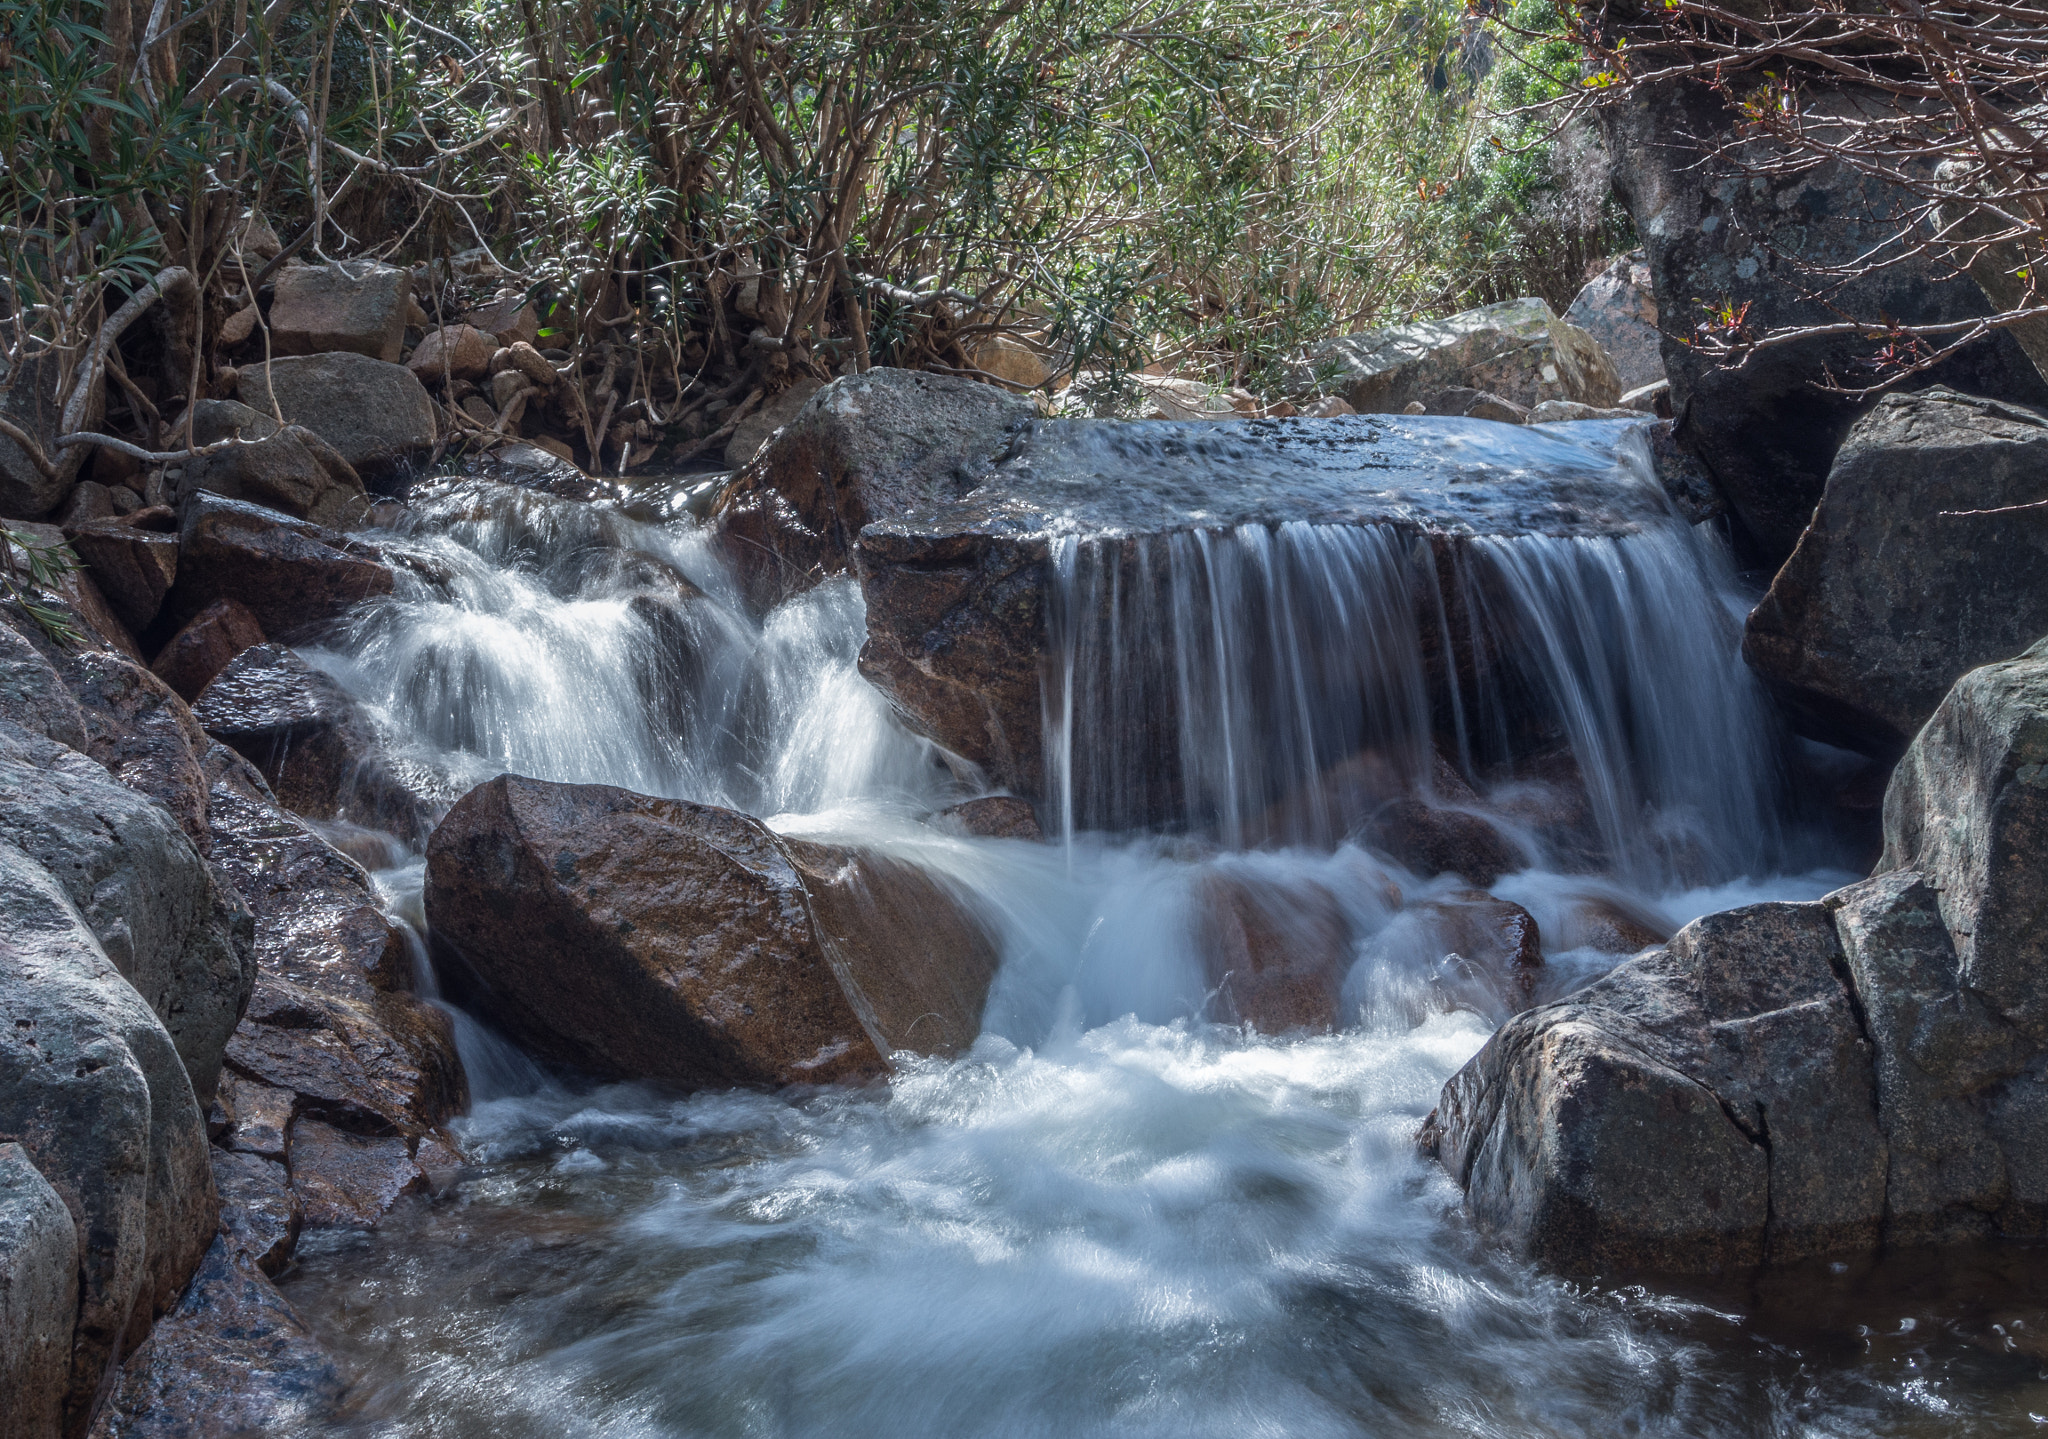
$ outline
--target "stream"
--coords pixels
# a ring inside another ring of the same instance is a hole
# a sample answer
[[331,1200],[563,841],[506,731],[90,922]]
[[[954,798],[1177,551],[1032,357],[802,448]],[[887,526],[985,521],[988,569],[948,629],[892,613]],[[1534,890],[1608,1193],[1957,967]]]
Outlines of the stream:
[[[934,874],[997,939],[1002,961],[973,1049],[951,1060],[903,1056],[886,1085],[689,1095],[552,1077],[467,1015],[457,1025],[475,1102],[453,1126],[468,1164],[440,1194],[407,1198],[377,1230],[308,1233],[281,1287],[359,1381],[343,1433],[367,1436],[790,1436],[2005,1435],[2048,1427],[2048,1270],[2018,1250],[1808,1267],[1729,1287],[1569,1284],[1502,1255],[1469,1229],[1455,1185],[1413,1142],[1440,1089],[1510,1011],[1415,915],[1469,900],[1456,876],[1421,877],[1349,840],[1333,768],[1353,755],[1427,794],[1440,784],[1428,666],[1461,641],[1402,578],[1413,558],[1392,529],[1304,523],[1197,528],[1132,542],[1155,586],[1130,588],[1104,540],[1055,543],[1046,843],[968,837],[931,816],[985,790],[976,772],[906,729],[856,667],[866,624],[859,585],[841,576],[754,618],[704,529],[465,478],[423,485],[389,546],[411,557],[395,595],[365,604],[327,648],[305,652],[364,704],[407,784],[443,805],[503,771],[690,799],[758,814],[781,833],[873,848]],[[1456,761],[1527,859],[1487,888],[1533,914],[1546,939],[1537,1002],[1601,974],[1618,956],[1574,942],[1589,904],[1668,931],[1701,914],[1765,899],[1811,899],[1858,878],[1854,856],[1807,812],[1794,751],[1736,652],[1745,597],[1721,541],[1675,518],[1617,538],[1475,540],[1462,616],[1514,672],[1487,673],[1451,719]],[[1265,1037],[1242,1025],[1197,958],[1192,932],[1205,888],[1222,881],[1291,903],[1332,896],[1352,941],[1338,1033]],[[1556,795],[1513,765],[1505,693],[1555,730],[1586,798],[1569,853],[1546,820]],[[422,931],[423,858],[395,853],[376,877],[393,915]]]

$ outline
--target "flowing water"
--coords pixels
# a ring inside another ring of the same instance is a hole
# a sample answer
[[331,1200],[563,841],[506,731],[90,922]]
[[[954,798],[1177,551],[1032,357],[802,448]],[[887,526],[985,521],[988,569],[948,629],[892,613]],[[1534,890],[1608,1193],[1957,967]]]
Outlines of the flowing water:
[[[556,1081],[465,1016],[458,1026],[477,1104],[457,1125],[469,1166],[446,1193],[404,1202],[377,1232],[309,1235],[285,1290],[361,1379],[348,1433],[401,1436],[851,1436],[2009,1434],[2048,1423],[2048,1322],[2029,1269],[2010,1254],[1946,1259],[1945,1299],[1894,1264],[1817,1270],[1735,1294],[1569,1285],[1499,1255],[1466,1229],[1454,1186],[1411,1142],[1440,1088],[1507,1012],[1499,989],[1467,982],[1417,913],[1462,902],[1463,880],[1419,877],[1349,839],[1359,806],[1405,793],[1490,814],[1526,851],[1491,893],[1527,907],[1550,941],[1538,997],[1564,992],[1616,960],[1571,942],[1589,903],[1661,928],[1756,898],[1810,898],[1853,878],[1789,802],[1783,740],[1738,658],[1735,583],[1717,541],[1670,518],[1618,537],[1474,539],[1442,570],[1392,526],[1232,523],[1143,539],[1079,535],[1054,544],[1046,742],[1053,844],[961,837],[930,816],[983,790],[975,770],[905,730],[855,668],[866,625],[858,586],[836,578],[762,617],[748,615],[705,532],[481,482],[450,482],[422,495],[392,546],[411,560],[395,596],[365,607],[330,649],[311,655],[366,704],[407,780],[443,803],[503,770],[708,801],[764,816],[781,831],[872,846],[937,873],[999,940],[1003,961],[975,1048],[953,1061],[904,1057],[889,1083],[856,1089],[686,1095]],[[1203,895],[1218,883],[1335,897],[1350,948],[1337,1033],[1266,1038],[1236,1024],[1198,955]],[[395,913],[419,926],[420,860],[379,874]],[[1640,456],[1606,441],[1604,465],[1639,483]]]

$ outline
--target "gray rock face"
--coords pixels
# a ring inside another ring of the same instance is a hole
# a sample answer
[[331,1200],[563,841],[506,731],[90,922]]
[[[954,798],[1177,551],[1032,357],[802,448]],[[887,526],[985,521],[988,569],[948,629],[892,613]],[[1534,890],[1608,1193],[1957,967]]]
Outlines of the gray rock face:
[[1293,371],[1292,387],[1305,391],[1319,383],[1361,413],[1399,413],[1411,402],[1427,403],[1433,394],[1456,387],[1482,391],[1527,409],[1547,400],[1567,400],[1604,408],[1615,404],[1623,390],[1613,364],[1592,335],[1559,319],[1541,299],[1527,298],[1501,302],[1448,317],[1323,341],[1309,347]]
[[[1680,440],[1708,465],[1761,558],[1775,565],[1792,550],[1821,496],[1833,454],[1868,404],[1815,389],[1824,375],[1855,376],[1876,345],[1820,340],[1759,353],[1738,369],[1725,369],[1682,340],[1707,318],[1707,306],[1745,306],[1752,330],[1834,321],[1843,313],[1924,323],[1954,321],[1988,313],[1983,293],[1966,280],[1941,278],[1942,265],[1925,260],[1896,265],[1846,285],[1801,271],[1800,265],[1848,264],[1893,234],[1900,196],[1834,165],[1824,165],[1776,179],[1744,173],[1729,161],[1704,157],[1693,138],[1730,136],[1736,123],[1704,87],[1684,82],[1641,94],[1603,113],[1614,179],[1645,244],[1664,343]],[[2002,335],[1967,349],[1916,381],[2029,404],[2048,404],[2048,388],[2012,340]],[[1825,289],[1826,303],[1807,295]]]
[[1563,316],[1564,322],[1588,333],[1603,349],[1613,362],[1622,394],[1665,379],[1657,305],[1647,261],[1640,254],[1621,257],[1582,288]]
[[1858,423],[1837,455],[1812,521],[1745,628],[1744,655],[1810,735],[1888,757],[1906,745],[1964,671],[2014,655],[2048,630],[2048,503],[2048,480],[2048,414],[1937,389],[1885,397]]
[[150,1009],[114,968],[61,889],[38,865],[10,845],[0,845],[0,1065],[0,1141],[17,1142],[77,1219],[80,1244],[77,1318],[64,1405],[66,1434],[81,1434],[91,1418],[109,1361],[141,1335],[184,1286],[212,1239],[218,1215],[201,1111],[170,1036]]
[[77,1236],[71,1213],[17,1143],[0,1144],[0,1394],[7,1396],[7,1407],[0,1417],[0,1435],[8,1439],[46,1439],[59,1433],[69,1376],[72,1332],[77,1310]]
[[437,433],[433,403],[417,377],[403,366],[363,354],[342,352],[306,354],[240,370],[237,391],[242,401],[263,414],[281,413],[287,424],[304,426],[328,444],[364,482],[375,485],[399,476],[434,445]]
[[896,516],[915,505],[963,495],[977,484],[1037,413],[1033,403],[992,386],[912,371],[878,369],[837,380],[813,395],[772,448],[719,495],[716,507],[722,546],[738,570],[750,597],[764,606],[809,587],[826,576],[852,570],[854,540],[869,522]]
[[211,1097],[220,1069],[222,1053],[248,1002],[255,975],[250,916],[237,895],[216,883],[206,862],[162,806],[103,775],[96,779],[51,768],[45,760],[0,737],[0,839],[33,859],[61,885],[112,963],[165,1023],[201,1103]]
[[375,737],[354,701],[332,679],[314,670],[293,651],[283,645],[259,644],[242,651],[211,681],[194,704],[194,716],[211,736],[237,750],[262,772],[278,802],[298,815],[321,820],[338,820],[389,833],[410,844],[422,843],[432,825],[420,803],[384,768]]
[[2016,659],[1974,670],[1956,684],[1894,770],[1884,807],[1885,845],[1879,872],[1917,870],[1939,896],[1941,915],[1955,943],[1961,983],[2037,1044],[2048,1042],[2048,641]]
[[1876,1120],[1869,1046],[1834,968],[1840,950],[1826,905],[1761,905],[1707,917],[1563,1001],[1517,1015],[1446,1087],[1431,1133],[1443,1164],[1461,1181],[1480,1224],[1543,1263],[1572,1272],[1718,1269],[1875,1246],[1884,1212],[1886,1148]]
[[972,1043],[996,960],[988,938],[952,897],[921,873],[873,855],[785,839],[738,813],[599,786],[569,786],[504,776],[465,795],[435,832],[428,850],[427,910],[434,934],[474,974],[477,1002],[511,1033],[546,1057],[600,1074],[698,1087],[859,1080],[881,1073],[892,1049],[947,1054]]
[[220,599],[233,599],[247,608],[272,638],[290,639],[317,632],[361,600],[392,591],[392,574],[371,548],[334,531],[251,504],[200,493],[189,497],[182,508],[180,577],[167,602],[174,619],[182,623]]
[[353,352],[385,362],[397,362],[401,353],[408,310],[410,278],[407,271],[365,260],[314,266],[287,266],[276,275],[275,296],[268,318],[273,354],[304,357],[334,351]]
[[1907,751],[1886,796],[1886,848],[1876,876],[1813,904],[1758,906],[1707,917],[1564,1000],[1516,1017],[1449,1084],[1424,1133],[1486,1227],[1542,1261],[1577,1272],[1722,1268],[1814,1254],[2048,1232],[2048,770],[2048,642],[2016,660],[1975,670],[1958,683]]

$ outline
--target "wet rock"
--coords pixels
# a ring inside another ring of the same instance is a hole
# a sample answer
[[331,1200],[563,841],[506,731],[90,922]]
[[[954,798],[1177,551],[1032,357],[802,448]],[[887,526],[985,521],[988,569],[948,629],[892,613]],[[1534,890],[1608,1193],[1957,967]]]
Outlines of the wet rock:
[[117,617],[131,633],[141,633],[154,620],[177,574],[178,536],[139,526],[127,518],[94,522],[65,532],[72,549],[89,571]]
[[933,820],[937,826],[950,832],[980,837],[1016,839],[1038,842],[1045,838],[1030,802],[1017,796],[986,796],[956,804],[939,811]]
[[3,1432],[11,1439],[44,1439],[59,1434],[70,1370],[73,1328],[78,1306],[77,1234],[71,1213],[18,1144],[0,1142],[0,1393],[8,1397]]
[[1498,423],[1521,424],[1530,422],[1533,412],[1528,406],[1520,405],[1491,393],[1463,386],[1458,386],[1431,392],[1419,401],[1425,414],[1493,421]]
[[401,1136],[374,1137],[351,1133],[308,1117],[295,1121],[290,1136],[291,1188],[302,1205],[306,1224],[316,1227],[373,1227],[401,1196],[423,1185],[424,1175],[413,1159],[408,1142]]
[[287,1137],[298,1100],[296,1093],[230,1073],[222,1077],[220,1096],[230,1121],[227,1132],[220,1140],[229,1150],[281,1162],[287,1153]]
[[1666,943],[1671,937],[1669,931],[1653,916],[1638,912],[1635,907],[1612,898],[1590,897],[1575,901],[1566,908],[1564,922],[1554,940],[1554,949],[1559,952],[1582,948],[1610,954],[1631,954]]
[[1677,510],[1690,525],[1718,519],[1726,513],[1727,503],[1718,490],[1712,474],[1698,457],[1676,441],[1671,420],[1660,420],[1644,427],[1643,432],[1649,444],[1656,477]]
[[1270,1035],[1297,1031],[1326,1032],[1340,1025],[1339,995],[1350,961],[1350,926],[1335,896],[1322,885],[1305,881],[1283,882],[1251,874],[1220,871],[1204,876],[1195,896],[1195,940],[1217,1013]]
[[238,601],[225,598],[212,602],[189,621],[160,649],[150,669],[189,704],[193,701],[233,658],[248,648],[265,643],[266,637],[254,613]]
[[429,331],[406,361],[407,368],[425,384],[440,385],[444,379],[476,381],[489,374],[491,357],[500,346],[496,336],[470,324],[456,324]]
[[124,1364],[119,1383],[93,1432],[92,1439],[258,1439],[331,1423],[338,1415],[346,1384],[334,1361],[231,1231],[216,1239],[176,1309],[161,1320],[147,1342]]
[[1871,1048],[1837,970],[1844,960],[1828,905],[1765,904],[1708,916],[1566,999],[1512,1018],[1447,1086],[1424,1135],[1465,1192],[1476,1220],[1524,1254],[1568,1272],[1611,1274],[1633,1269],[1710,1270],[1870,1249],[1878,1239],[1885,1209],[1886,1143],[1878,1125]]
[[251,366],[239,371],[238,394],[243,401],[260,412],[280,412],[287,423],[305,427],[327,443],[366,484],[379,485],[398,479],[433,447],[437,434],[432,400],[416,376],[401,365],[350,353],[324,353],[277,360],[266,366]]
[[19,850],[0,844],[0,1012],[0,1135],[20,1146],[78,1220],[77,1317],[65,1396],[65,1433],[81,1433],[94,1410],[106,1367],[179,1293],[204,1253],[216,1226],[217,1208],[200,1109],[170,1036],[150,1009],[112,966],[55,881]]
[[1856,426],[1836,457],[1823,496],[1796,548],[1747,622],[1744,656],[1810,736],[1888,757],[1906,746],[1965,670],[2013,656],[2048,630],[2048,414],[1937,390],[1884,397]]
[[1958,681],[1905,753],[1894,772],[1884,802],[1884,849],[1878,872],[1918,871],[1939,896],[1942,917],[1955,942],[1960,986],[1992,1006],[2002,1018],[2038,1043],[2048,1042],[2048,641],[2016,659],[1975,669]]
[[170,595],[169,610],[182,624],[219,600],[230,599],[244,606],[272,638],[288,639],[318,632],[363,599],[392,592],[393,576],[371,548],[318,525],[247,503],[201,494],[187,500],[182,519],[179,581]]
[[1448,317],[1322,341],[1308,347],[1294,369],[1293,388],[1304,391],[1319,387],[1339,396],[1360,413],[1401,413],[1407,405],[1454,386],[1482,391],[1525,408],[1549,399],[1566,399],[1599,406],[1613,406],[1622,390],[1612,363],[1591,335],[1559,319],[1541,299],[1527,298],[1501,302]]
[[[1821,340],[1754,353],[1740,367],[1724,367],[1685,340],[1708,318],[1708,306],[1740,308],[1750,332],[1838,320],[1844,314],[1922,324],[1960,321],[1989,312],[1978,287],[1952,278],[1948,263],[1936,256],[1904,259],[1843,283],[1810,267],[1852,264],[1898,234],[1898,217],[1918,202],[1835,164],[1789,167],[1774,175],[1754,167],[1770,158],[1752,148],[1712,157],[1706,151],[1734,140],[1742,124],[1705,86],[1682,80],[1640,89],[1626,103],[1602,110],[1615,185],[1643,237],[1662,329],[1673,338],[1664,348],[1679,441],[1707,464],[1759,560],[1774,566],[1790,553],[1819,501],[1834,453],[1869,402],[1822,392],[1823,378],[1871,373],[1864,364],[1884,341]],[[2002,334],[1976,344],[1912,381],[2035,405],[2048,404],[2048,388],[2015,342]]]
[[[88,644],[110,648],[140,663],[143,657],[136,641],[99,588],[91,573],[81,567],[67,572],[58,579],[52,600]],[[23,522],[10,525],[9,529],[48,546],[66,542],[64,534],[56,526]],[[9,601],[0,605],[0,611],[23,617],[18,606]]]
[[343,528],[358,524],[368,512],[371,500],[355,470],[332,445],[306,426],[294,424],[255,443],[231,447],[189,462],[180,481],[183,494],[201,490],[268,508],[325,526]]
[[426,905],[435,939],[470,973],[476,1002],[525,1046],[554,1061],[612,1077],[655,1079],[694,1087],[861,1079],[878,1074],[895,1046],[942,1053],[970,1040],[995,960],[984,936],[932,880],[875,855],[781,839],[754,820],[731,812],[599,786],[563,786],[509,776],[482,785],[456,804],[429,842]]
[[[961,496],[941,496],[864,525],[855,552],[869,623],[860,669],[916,728],[984,770],[992,782],[1036,801],[1044,796],[1043,677],[1063,672],[1050,634],[1054,593],[1086,564],[1095,577],[1073,590],[1079,612],[1063,622],[1102,654],[1102,636],[1130,623],[1156,635],[1157,665],[1170,674],[1178,644],[1208,644],[1210,616],[1168,613],[1172,545],[1190,535],[1295,522],[1368,528],[1412,547],[1395,553],[1393,573],[1416,613],[1433,613],[1445,591],[1456,604],[1462,557],[1474,536],[1626,534],[1669,519],[1663,496],[1619,475],[1613,460],[1618,433],[1573,434],[1437,417],[1364,416],[1346,419],[1202,423],[1046,422],[1015,438],[1010,455]],[[1130,743],[1147,757],[1145,824],[1172,810],[1165,798],[1180,784],[1178,717],[1162,712]],[[1468,647],[1423,657],[1446,692],[1438,711],[1449,714],[1449,665],[1472,694],[1474,655]],[[1128,687],[1131,678],[1089,669],[1079,684]],[[780,446],[748,475],[772,471]],[[1421,643],[1434,646],[1433,628],[1422,626]]]
[[1540,928],[1534,917],[1522,906],[1481,891],[1461,891],[1446,899],[1421,901],[1407,907],[1375,944],[1385,953],[1397,945],[1430,964],[1437,989],[1454,1005],[1498,1017],[1527,1009],[1543,974],[1544,958]]
[[289,1260],[304,1222],[303,1206],[282,1163],[253,1154],[214,1149],[210,1160],[221,1201],[221,1232],[230,1245],[253,1261],[262,1272],[275,1277]]
[[880,369],[836,380],[808,400],[777,443],[721,493],[715,509],[723,547],[738,570],[749,597],[762,606],[809,587],[823,577],[852,569],[854,540],[869,521],[893,517],[922,502],[961,495],[973,487],[1037,412],[1031,402],[991,386],[912,371]]
[[383,765],[377,740],[355,702],[331,678],[313,669],[288,647],[265,643],[243,650],[210,682],[194,705],[193,714],[209,735],[241,753],[262,772],[279,804],[307,818],[339,821],[390,833],[409,844],[422,843],[431,825],[421,805]]
[[1619,407],[1601,407],[1563,400],[1547,400],[1526,411],[1525,422],[1533,424],[1572,423],[1597,420],[1638,420],[1641,412]]
[[1564,321],[1586,332],[1605,351],[1614,365],[1620,389],[1625,393],[1666,379],[1657,306],[1647,257],[1640,252],[1619,257],[1583,287],[1564,314]]
[[23,730],[75,750],[85,745],[85,720],[77,702],[50,659],[30,637],[28,618],[0,609],[0,667],[0,720],[20,726]]
[[1481,887],[1491,885],[1503,874],[1526,868],[1531,859],[1522,848],[1481,815],[1415,798],[1404,798],[1382,805],[1359,830],[1359,840],[1425,878],[1450,871]]
[[400,358],[408,312],[410,283],[407,271],[369,261],[345,261],[322,265],[288,266],[276,273],[275,296],[268,315],[271,351],[279,356],[312,356],[335,351],[351,352],[390,363]]
[[238,895],[217,883],[205,860],[163,807],[101,773],[97,778],[57,769],[0,738],[0,840],[34,860],[62,887],[111,962],[166,1026],[201,1104],[212,1096],[224,1047],[243,1013],[255,978],[251,920]]
[[823,383],[811,377],[805,377],[769,398],[753,412],[739,422],[726,446],[724,457],[727,468],[737,471],[750,463],[774,434],[794,420],[814,394],[823,387]]

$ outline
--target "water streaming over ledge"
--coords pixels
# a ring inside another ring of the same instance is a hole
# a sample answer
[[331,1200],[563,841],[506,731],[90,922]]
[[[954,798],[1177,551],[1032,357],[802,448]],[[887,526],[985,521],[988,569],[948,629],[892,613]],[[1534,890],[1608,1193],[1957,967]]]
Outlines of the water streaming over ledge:
[[[933,809],[975,793],[975,775],[902,727],[855,667],[865,623],[855,583],[836,579],[762,618],[747,614],[703,532],[471,483],[417,505],[402,584],[316,658],[372,709],[406,774],[445,801],[504,769],[726,803],[799,833],[869,844],[937,873],[1000,935],[1004,960],[975,1050],[956,1061],[912,1060],[876,1090],[675,1096],[636,1086],[564,1088],[469,1026],[463,1036],[479,1103],[458,1125],[472,1166],[449,1194],[401,1206],[381,1231],[311,1236],[286,1289],[323,1336],[366,1375],[347,1433],[401,1436],[1705,1435],[2010,1433],[2048,1403],[2014,1312],[1915,1308],[1866,1274],[1818,1276],[1827,1314],[1743,1310],[1756,1296],[1671,1296],[1564,1286],[1492,1253],[1465,1230],[1452,1186],[1410,1143],[1442,1083],[1484,1040],[1500,1013],[1445,986],[1441,952],[1411,918],[1464,881],[1416,876],[1344,839],[1326,778],[1364,753],[1397,782],[1428,784],[1448,761],[1503,806],[1560,754],[1583,783],[1603,863],[1541,854],[1491,887],[1544,925],[1554,989],[1614,962],[1563,943],[1588,896],[1670,923],[1755,898],[1812,896],[1842,881],[1781,817],[1773,737],[1734,652],[1725,556],[1674,521],[1619,540],[1556,537],[1473,541],[1447,571],[1389,528],[1239,524],[1142,541],[1157,588],[1111,594],[1130,568],[1085,538],[1058,547],[1054,645],[1067,845],[967,839],[925,822]],[[1342,1033],[1268,1039],[1216,1021],[1216,995],[1189,942],[1201,894],[1217,882],[1336,895],[1355,940]],[[418,861],[379,876],[399,912],[418,922]],[[1141,730],[1175,758],[1163,769],[1127,737]]]

